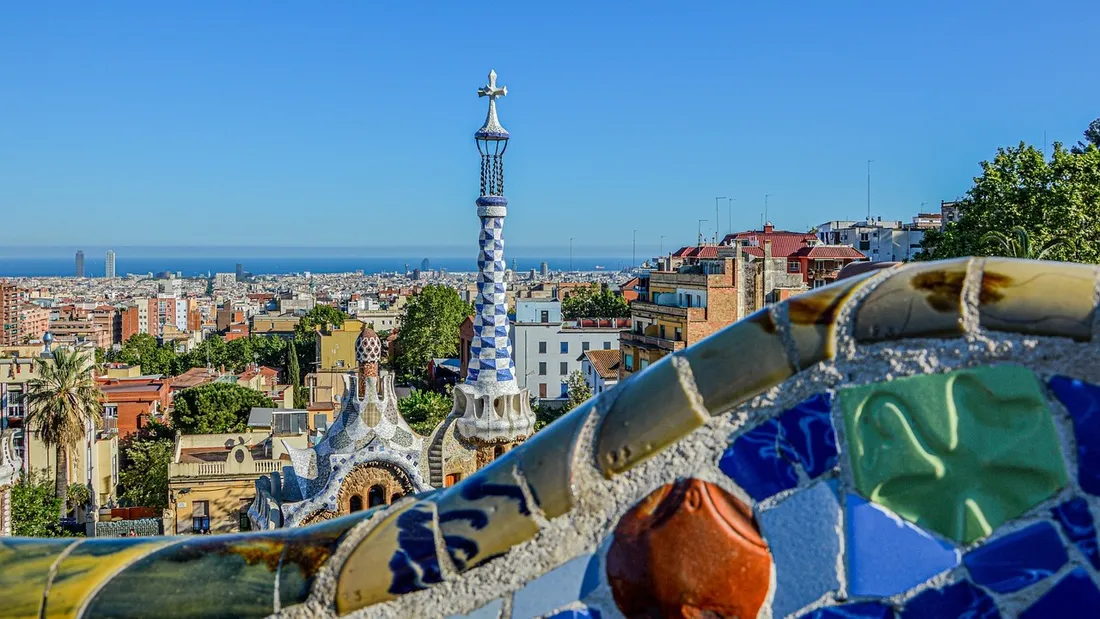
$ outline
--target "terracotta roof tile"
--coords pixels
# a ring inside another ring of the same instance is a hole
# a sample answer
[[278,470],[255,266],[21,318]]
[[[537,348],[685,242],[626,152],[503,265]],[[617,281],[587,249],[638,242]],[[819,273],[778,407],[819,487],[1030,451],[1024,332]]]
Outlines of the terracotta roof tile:
[[617,379],[620,360],[620,351],[616,350],[605,350],[601,349],[585,351],[585,355],[597,373],[605,380]]

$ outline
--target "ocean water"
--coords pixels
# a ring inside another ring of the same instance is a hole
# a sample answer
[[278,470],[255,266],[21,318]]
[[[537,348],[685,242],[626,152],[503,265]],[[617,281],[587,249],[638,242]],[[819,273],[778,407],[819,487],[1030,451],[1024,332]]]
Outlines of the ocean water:
[[[116,275],[157,273],[165,271],[179,272],[185,277],[205,276],[209,273],[233,273],[238,262],[242,264],[245,271],[258,275],[300,273],[308,271],[314,273],[341,273],[361,270],[365,273],[402,272],[421,267],[424,255],[414,258],[390,257],[320,256],[296,255],[284,257],[221,257],[192,255],[170,256],[128,256],[120,251],[116,256]],[[9,254],[0,256],[0,277],[34,277],[73,276],[75,272],[75,259],[73,255],[63,257],[57,256],[23,257]],[[591,271],[601,267],[609,272],[628,267],[631,261],[629,256],[624,259],[620,257],[573,257],[572,264],[574,270]],[[468,258],[445,257],[435,258],[427,256],[432,270],[443,268],[450,272],[471,272],[477,270],[476,251]],[[102,254],[91,255],[85,254],[85,277],[103,277],[105,270],[105,261]],[[538,270],[543,259],[516,257],[516,269],[522,273],[533,269]],[[545,258],[551,271],[570,270],[570,258]],[[512,259],[508,258],[508,267],[512,268]]]

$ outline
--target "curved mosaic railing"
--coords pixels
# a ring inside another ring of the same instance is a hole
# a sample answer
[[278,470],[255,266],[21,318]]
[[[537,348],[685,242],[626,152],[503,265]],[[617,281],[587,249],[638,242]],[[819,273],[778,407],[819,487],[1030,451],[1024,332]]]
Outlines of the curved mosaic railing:
[[69,540],[15,539],[0,541],[0,615],[26,616],[336,616],[602,617],[703,616],[883,617],[1100,615],[1100,559],[1093,516],[1100,507],[1100,352],[1095,341],[1099,273],[1094,266],[988,258],[917,264],[864,274],[772,306],[669,358],[573,411],[461,484],[374,510],[299,529],[215,537]]

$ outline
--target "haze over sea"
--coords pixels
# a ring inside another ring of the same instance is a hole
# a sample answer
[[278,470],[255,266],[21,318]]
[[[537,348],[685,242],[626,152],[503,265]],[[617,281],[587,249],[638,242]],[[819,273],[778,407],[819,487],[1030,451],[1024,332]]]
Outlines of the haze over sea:
[[[432,270],[443,268],[450,272],[476,272],[476,248],[415,247],[372,250],[365,248],[318,248],[194,247],[134,248],[116,247],[116,275],[159,273],[164,271],[179,272],[185,277],[205,276],[209,273],[233,273],[237,263],[242,263],[244,270],[256,275],[302,273],[340,273],[361,270],[365,273],[405,272],[406,264],[410,270],[419,268],[426,257]],[[76,248],[9,247],[0,248],[0,277],[33,277],[74,276]],[[547,248],[544,253],[534,249],[506,253],[509,269],[514,259],[519,273],[539,268],[544,259],[552,271],[570,269],[570,257],[560,255],[560,248]],[[631,260],[629,248],[624,256],[598,256],[575,254],[571,263],[576,271],[592,271],[598,266],[610,271],[627,267]],[[85,254],[85,276],[103,277],[106,248],[89,246],[82,248]],[[639,263],[650,255],[638,252]]]

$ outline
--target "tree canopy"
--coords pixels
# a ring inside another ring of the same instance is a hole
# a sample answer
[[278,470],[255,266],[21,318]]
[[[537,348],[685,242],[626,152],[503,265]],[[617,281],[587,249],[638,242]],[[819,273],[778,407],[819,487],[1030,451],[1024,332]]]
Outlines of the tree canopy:
[[595,285],[579,288],[567,295],[563,300],[561,306],[563,318],[569,320],[584,318],[617,318],[629,316],[629,306],[621,295]]
[[416,390],[398,401],[399,410],[412,429],[418,433],[425,436],[429,435],[447,415],[451,409],[451,399],[442,394],[426,390]]
[[56,497],[53,486],[50,481],[37,479],[33,476],[24,475],[19,482],[11,488],[11,514],[13,535],[20,537],[57,537],[65,535],[59,526],[59,513],[62,507],[62,500]]
[[319,327],[330,326],[338,329],[348,317],[344,312],[335,307],[318,303],[304,315],[300,319],[295,328],[295,338],[300,341],[305,340],[312,341],[313,334]]
[[172,429],[156,422],[152,422],[133,435],[124,440],[122,447],[124,458],[124,465],[119,473],[120,501],[126,505],[158,508],[162,509],[168,507],[168,468],[173,456],[174,442]]
[[1017,147],[1001,148],[991,161],[981,162],[982,171],[960,204],[960,220],[947,224],[943,231],[932,230],[925,233],[918,260],[951,258],[960,256],[1005,255],[1007,246],[998,240],[995,233],[1006,235],[1018,227],[1026,231],[1030,246],[1049,249],[1044,258],[1100,264],[1100,243],[1093,242],[1100,237],[1100,151],[1093,143],[1078,152],[1070,151],[1057,142],[1049,159],[1038,148],[1020,143]]
[[108,353],[107,360],[141,366],[143,372],[149,374],[177,375],[193,367],[225,367],[228,371],[241,372],[252,362],[271,367],[283,367],[286,360],[287,341],[277,336],[261,335],[240,338],[227,342],[222,336],[214,335],[205,339],[189,353],[179,354],[171,342],[160,346],[152,335],[139,333],[132,336],[124,343],[118,352]]
[[183,434],[200,434],[237,432],[246,430],[249,411],[253,407],[274,408],[272,400],[259,392],[233,383],[216,382],[183,390],[175,396],[172,417],[172,426]]
[[445,358],[455,356],[458,351],[459,326],[473,311],[470,305],[462,300],[455,289],[441,285],[429,285],[410,298],[404,308],[404,312],[396,343],[399,352],[396,362],[398,371],[407,376],[422,376],[426,371],[429,361],[433,358]]

